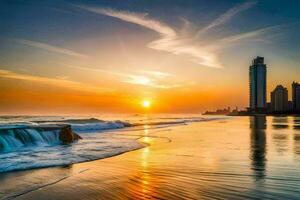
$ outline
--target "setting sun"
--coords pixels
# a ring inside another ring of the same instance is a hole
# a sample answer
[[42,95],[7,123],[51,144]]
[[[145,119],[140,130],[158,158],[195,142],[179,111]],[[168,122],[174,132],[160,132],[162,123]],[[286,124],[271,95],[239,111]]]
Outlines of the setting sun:
[[142,103],[143,107],[145,108],[149,108],[151,106],[151,102],[148,100],[144,100]]

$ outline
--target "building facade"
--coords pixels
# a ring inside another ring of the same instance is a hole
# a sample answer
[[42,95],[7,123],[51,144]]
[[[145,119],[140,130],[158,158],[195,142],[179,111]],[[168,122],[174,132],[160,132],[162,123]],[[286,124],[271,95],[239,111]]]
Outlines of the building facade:
[[264,58],[262,57],[257,57],[252,61],[252,65],[249,68],[249,75],[250,103],[249,108],[251,112],[265,112],[266,110],[266,85],[267,71],[266,66],[264,63]]
[[292,85],[292,95],[293,107],[293,111],[300,112],[300,84],[296,82],[293,82]]
[[289,110],[288,95],[288,89],[282,86],[283,85],[278,85],[271,93],[271,111],[274,112],[287,112]]

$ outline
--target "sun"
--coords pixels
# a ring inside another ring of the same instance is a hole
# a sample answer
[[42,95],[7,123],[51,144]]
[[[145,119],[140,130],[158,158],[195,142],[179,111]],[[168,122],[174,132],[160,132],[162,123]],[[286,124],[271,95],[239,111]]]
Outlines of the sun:
[[151,107],[151,102],[148,100],[144,100],[143,102],[142,100],[142,105],[144,108],[148,108]]

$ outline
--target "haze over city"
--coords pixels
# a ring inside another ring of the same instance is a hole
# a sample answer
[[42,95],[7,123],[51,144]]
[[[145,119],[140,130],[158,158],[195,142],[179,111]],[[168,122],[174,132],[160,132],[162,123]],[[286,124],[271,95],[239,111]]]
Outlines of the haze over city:
[[300,46],[298,1],[285,2],[268,0],[263,1],[131,1],[58,1],[1,1],[0,22],[1,26],[0,41],[0,94],[1,114],[62,114],[121,113],[134,113],[145,112],[144,102],[151,104],[146,110],[153,113],[199,113],[208,109],[229,106],[248,107],[249,93],[248,72],[252,59],[257,56],[264,56],[268,69],[268,79],[267,88],[268,94],[279,82],[290,90],[292,81],[299,81]]

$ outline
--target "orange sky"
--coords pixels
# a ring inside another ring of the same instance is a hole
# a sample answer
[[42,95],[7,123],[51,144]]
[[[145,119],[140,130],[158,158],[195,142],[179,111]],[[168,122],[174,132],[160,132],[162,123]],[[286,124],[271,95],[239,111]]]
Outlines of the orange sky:
[[[278,84],[282,84],[290,89],[291,81],[300,81],[299,52],[295,44],[289,41],[297,31],[298,24],[286,21],[280,16],[263,16],[265,8],[258,2],[243,2],[239,4],[222,5],[222,8],[213,7],[205,13],[195,12],[184,12],[186,9],[174,10],[166,9],[165,15],[161,15],[152,4],[145,7],[148,12],[133,8],[114,8],[114,5],[92,5],[62,4],[60,9],[52,9],[51,3],[48,7],[41,4],[20,4],[18,12],[13,12],[15,5],[2,5],[3,13],[10,11],[3,21],[0,49],[0,114],[89,114],[112,113],[141,113],[145,112],[162,113],[198,113],[208,110],[230,106],[244,108],[248,106],[248,68],[255,56],[264,56],[268,69],[268,98],[271,90]],[[148,100],[153,103],[147,111],[141,105],[142,100]],[[253,14],[261,16],[261,23],[253,23]],[[199,9],[207,5],[197,5]],[[40,12],[46,13],[41,17]],[[193,6],[188,9],[194,10]]]

